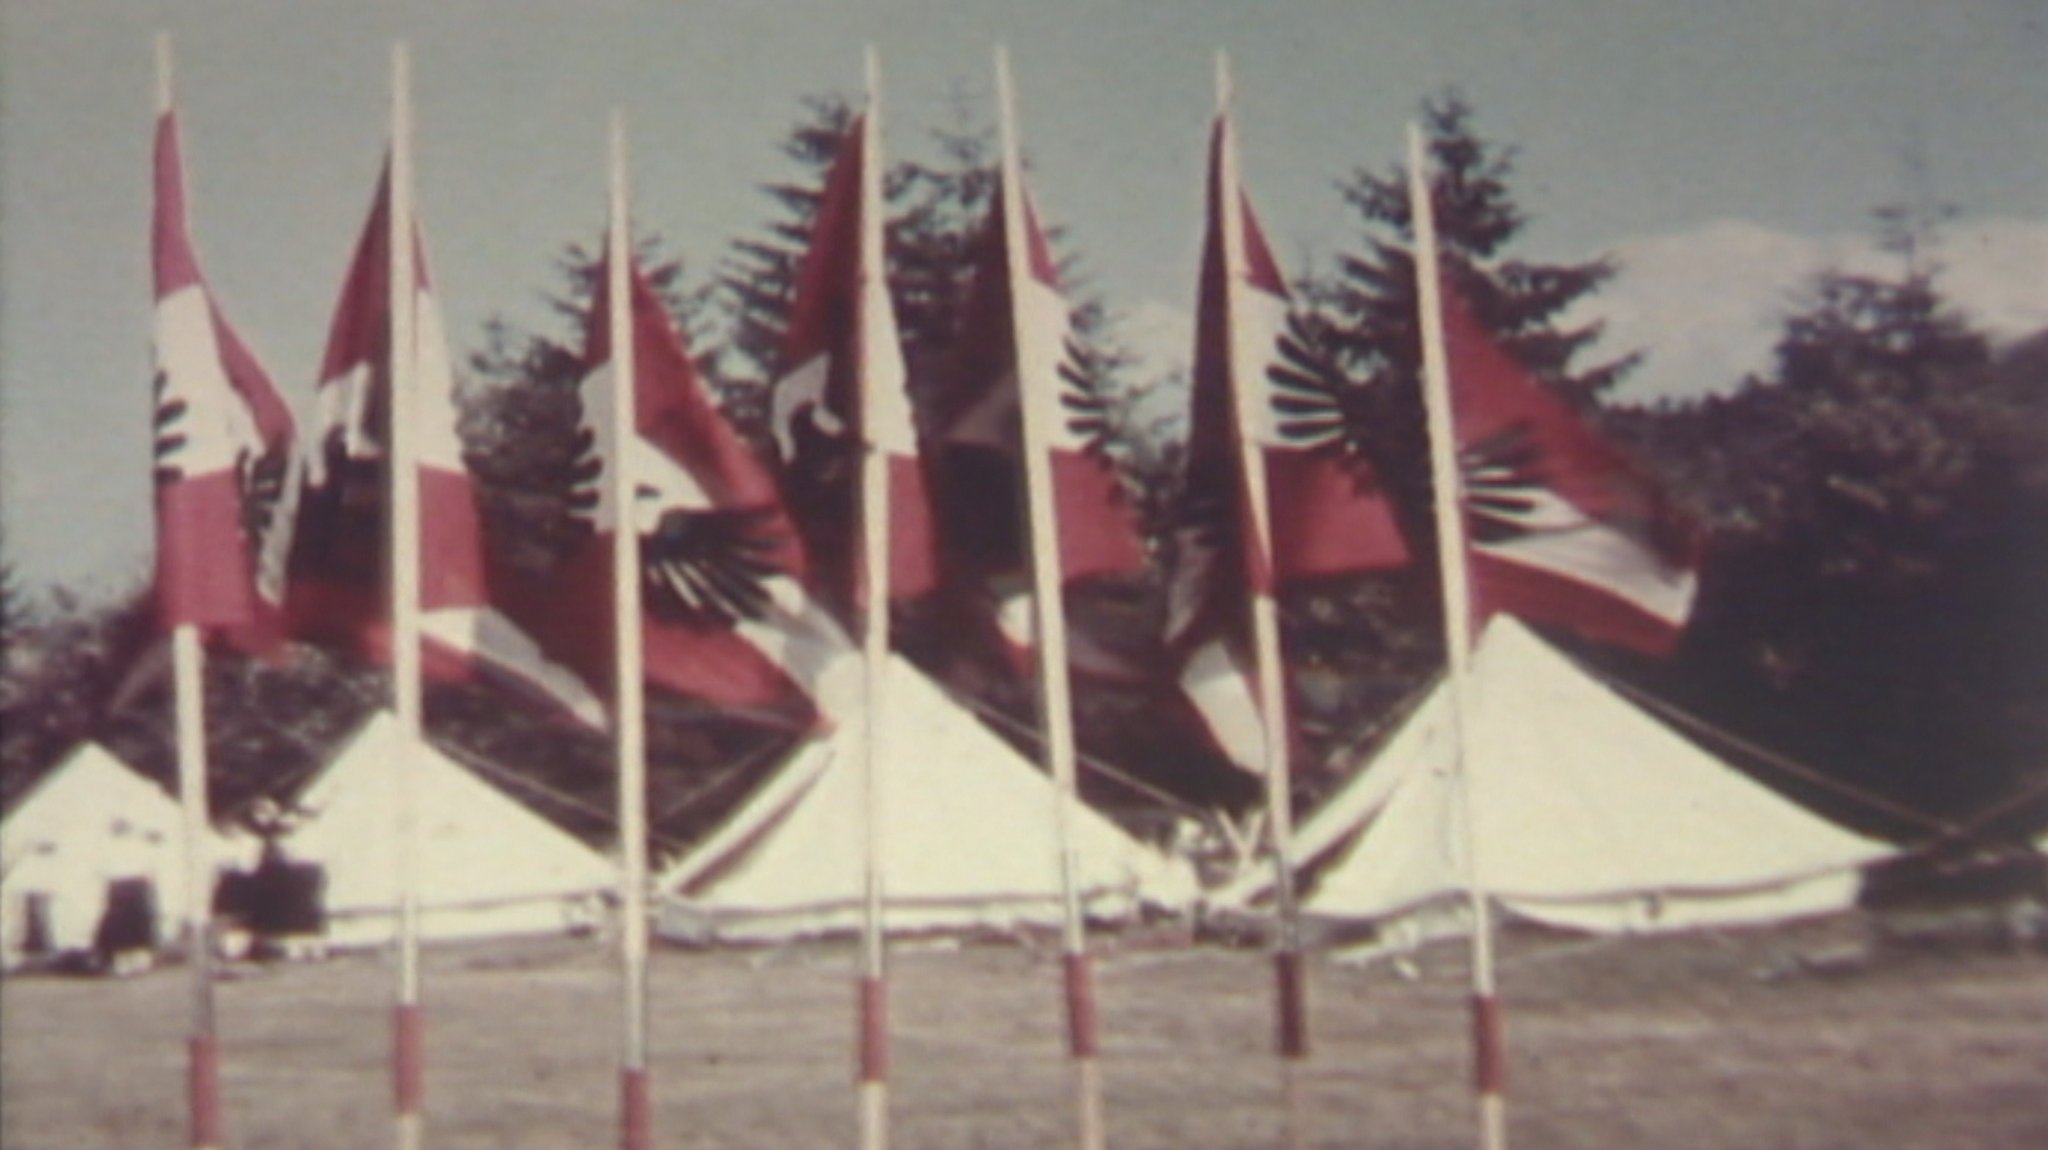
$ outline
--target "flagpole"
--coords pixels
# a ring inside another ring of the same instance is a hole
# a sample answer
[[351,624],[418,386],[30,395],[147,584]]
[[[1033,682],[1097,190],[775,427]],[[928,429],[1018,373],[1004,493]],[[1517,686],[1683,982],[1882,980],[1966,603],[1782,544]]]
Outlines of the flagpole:
[[1022,426],[1027,497],[1028,539],[1044,742],[1053,780],[1054,824],[1062,899],[1063,970],[1071,1062],[1074,1068],[1079,1140],[1082,1150],[1103,1150],[1105,1135],[1094,990],[1079,892],[1079,867],[1071,814],[1078,801],[1057,520],[1053,500],[1050,453],[1053,430],[1047,420],[1059,416],[1059,397],[1032,394],[1033,381],[1054,377],[1054,364],[1026,364],[1026,357],[1044,354],[1034,341],[1022,337],[1029,328],[1021,282],[1031,274],[1012,85],[1006,49],[996,50],[1005,253],[1010,289]]
[[218,1150],[223,1141],[217,1028],[212,980],[212,936],[210,908],[214,874],[207,844],[209,826],[204,698],[204,653],[198,625],[180,622],[172,631],[176,704],[178,773],[185,842],[187,954],[191,972],[193,1013],[188,1041],[188,1089],[189,1145],[197,1150]]
[[[211,899],[214,875],[208,844],[210,824],[207,785],[208,767],[204,695],[205,656],[200,628],[193,622],[180,622],[172,629],[178,781],[184,836],[186,945],[191,978],[192,1010],[187,1046],[188,1144],[195,1150],[217,1150],[224,1142],[220,1087],[219,1050],[213,981]],[[158,117],[171,114],[175,106],[172,44],[169,32],[160,32],[156,40]]]
[[401,752],[393,762],[399,920],[398,926],[399,976],[393,1035],[393,1065],[397,1144],[401,1150],[417,1150],[423,1139],[424,1063],[424,1018],[420,1000],[420,920],[416,797],[413,760],[424,743],[419,604],[420,590],[420,516],[413,414],[417,352],[415,330],[417,294],[413,239],[412,134],[409,48],[401,41],[392,48],[393,77],[389,233],[389,337],[390,373],[388,458],[390,491],[392,650],[394,708],[402,737]]
[[882,768],[880,734],[890,623],[889,458],[880,436],[879,397],[869,366],[874,325],[868,319],[873,308],[889,306],[883,245],[880,140],[880,65],[874,46],[865,50],[867,101],[861,140],[860,222],[855,350],[863,442],[859,517],[863,533],[862,595],[865,704],[861,709],[862,836],[864,886],[861,976],[859,986],[858,1095],[861,1150],[886,1150],[889,1138],[885,888],[882,861]]
[[1408,127],[1408,180],[1416,243],[1415,257],[1422,337],[1424,381],[1439,558],[1443,582],[1443,613],[1452,722],[1450,726],[1461,827],[1468,869],[1467,892],[1471,918],[1472,1018],[1479,1143],[1486,1150],[1504,1150],[1506,1143],[1504,1080],[1505,1055],[1503,1022],[1496,988],[1490,907],[1483,884],[1470,771],[1465,758],[1466,718],[1469,714],[1470,596],[1461,476],[1458,466],[1443,329],[1439,255],[1424,141],[1418,125]]
[[621,956],[622,964],[621,1145],[624,1150],[652,1150],[651,1097],[648,1078],[648,955],[646,771],[639,535],[634,513],[633,444],[637,441],[634,312],[627,130],[623,109],[613,109],[610,124],[607,254],[608,330],[613,373],[611,502],[613,514],[615,748],[617,756],[621,867]]
[[1287,1145],[1299,1147],[1303,1134],[1301,1069],[1308,1052],[1305,978],[1292,842],[1291,765],[1277,606],[1273,583],[1271,511],[1263,456],[1258,446],[1258,429],[1267,424],[1267,388],[1254,353],[1265,349],[1243,348],[1230,318],[1240,313],[1235,300],[1246,282],[1244,220],[1231,111],[1234,89],[1226,53],[1216,56],[1216,90],[1220,125],[1218,206],[1223,262],[1225,360],[1235,419],[1248,536],[1245,540],[1255,673],[1263,742],[1262,748],[1271,853],[1275,871],[1276,936],[1273,956],[1275,980],[1278,1054],[1282,1062]]

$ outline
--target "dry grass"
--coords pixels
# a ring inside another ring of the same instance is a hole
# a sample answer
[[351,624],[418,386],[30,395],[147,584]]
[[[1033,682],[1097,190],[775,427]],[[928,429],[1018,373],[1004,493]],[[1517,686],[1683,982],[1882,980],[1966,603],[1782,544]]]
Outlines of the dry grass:
[[[1861,928],[1840,924],[1604,944],[1520,934],[1504,940],[1502,982],[1509,1012],[1511,1142],[1517,1147],[2014,1148],[2048,1146],[2048,956],[1974,949],[1943,954],[1886,951],[1824,971],[1793,970],[1793,955],[1854,955]],[[853,1145],[851,949],[817,944],[772,952],[658,953],[653,972],[657,1141],[666,1148]],[[429,1145],[437,1150],[615,1145],[617,982],[612,959],[595,944],[560,941],[428,953]],[[1260,955],[1127,937],[1098,939],[1110,1144],[1120,1150],[1201,1150],[1282,1144],[1266,962]],[[894,1144],[902,1150],[1072,1146],[1071,1078],[1062,1057],[1056,955],[1040,948],[989,945],[946,951],[900,947],[893,959]],[[9,1150],[183,1146],[182,1041],[191,999],[182,969],[119,982],[21,977],[5,981],[0,1143]],[[230,1144],[250,1150],[389,1146],[386,1018],[393,973],[385,958],[362,956],[262,972],[218,986]],[[1317,1049],[1306,1074],[1307,1147],[1420,1148],[1471,1145],[1462,950],[1444,945],[1425,953],[1418,978],[1318,961],[1311,980]]]

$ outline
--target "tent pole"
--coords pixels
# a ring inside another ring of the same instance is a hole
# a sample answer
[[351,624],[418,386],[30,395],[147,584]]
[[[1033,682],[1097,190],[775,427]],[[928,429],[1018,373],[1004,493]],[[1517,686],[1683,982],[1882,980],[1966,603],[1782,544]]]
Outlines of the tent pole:
[[1443,608],[1454,764],[1458,782],[1456,807],[1462,826],[1451,832],[1462,839],[1467,868],[1467,897],[1471,918],[1472,1028],[1479,1143],[1483,1150],[1503,1150],[1506,1145],[1504,1079],[1505,1056],[1503,1022],[1496,988],[1490,904],[1484,887],[1472,781],[1465,749],[1468,739],[1471,603],[1461,487],[1442,322],[1440,267],[1424,141],[1418,125],[1408,127],[1408,182],[1416,242],[1415,260],[1422,331],[1424,379],[1439,558],[1443,582]]
[[884,678],[890,639],[890,544],[889,459],[879,435],[879,398],[869,366],[874,349],[868,345],[876,326],[867,319],[872,309],[890,307],[883,250],[880,139],[880,74],[877,50],[869,44],[864,59],[868,101],[862,127],[859,252],[854,356],[862,429],[859,521],[862,527],[861,597],[865,700],[861,712],[862,842],[864,889],[859,997],[857,1086],[861,1150],[886,1150],[889,1140],[885,888],[882,861],[882,758],[880,752],[881,708],[885,703]]
[[[1247,574],[1257,698],[1261,718],[1263,771],[1271,853],[1275,874],[1275,937],[1276,1051],[1281,1061],[1286,1146],[1301,1147],[1305,1121],[1302,1074],[1309,1049],[1302,937],[1294,870],[1288,724],[1276,598],[1269,574],[1272,570],[1271,513],[1265,469],[1255,430],[1263,425],[1267,394],[1257,355],[1264,349],[1244,348],[1228,318],[1222,326],[1241,480],[1242,520],[1248,527],[1241,562]],[[1246,276],[1244,220],[1231,111],[1233,85],[1226,54],[1218,52],[1216,59],[1220,178],[1215,192],[1223,260],[1224,316],[1235,317]]]
[[621,1145],[625,1150],[650,1150],[652,1145],[651,1104],[647,1065],[648,1029],[647,968],[648,954],[646,773],[639,537],[634,512],[633,446],[638,436],[627,134],[624,112],[614,108],[610,120],[607,255],[608,328],[613,371],[611,504],[613,521],[615,750],[617,756],[620,841],[621,961],[622,972]]
[[392,122],[389,236],[389,440],[387,451],[390,491],[392,650],[394,707],[405,750],[393,761],[399,920],[399,980],[394,1014],[393,1061],[396,1139],[399,1150],[416,1150],[423,1142],[424,1018],[420,1000],[420,922],[416,794],[411,750],[424,742],[419,606],[421,567],[413,415],[416,366],[415,317],[417,290],[413,245],[412,126],[409,47],[401,41],[392,50]]
[[1031,394],[1034,381],[1054,377],[1054,365],[1026,360],[1044,353],[1025,333],[1029,330],[1024,294],[1030,264],[1012,85],[1006,49],[996,49],[1004,238],[1012,311],[1027,497],[1028,543],[1044,745],[1052,778],[1053,818],[1062,902],[1062,961],[1070,1057],[1074,1071],[1078,1139],[1082,1150],[1103,1150],[1105,1137],[1094,986],[1081,907],[1079,869],[1072,818],[1078,795],[1066,648],[1060,544],[1053,498],[1048,418],[1058,418],[1058,397]]

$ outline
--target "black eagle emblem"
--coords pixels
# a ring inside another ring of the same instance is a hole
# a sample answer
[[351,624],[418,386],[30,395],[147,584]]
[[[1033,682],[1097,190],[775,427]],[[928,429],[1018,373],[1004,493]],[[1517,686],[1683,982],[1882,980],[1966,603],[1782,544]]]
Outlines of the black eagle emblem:
[[1527,424],[1515,422],[1458,451],[1458,461],[1465,488],[1466,512],[1474,544],[1502,545],[1544,529],[1536,520],[1547,501],[1542,450]]
[[1344,460],[1364,487],[1368,480],[1371,415],[1366,390],[1352,383],[1316,345],[1309,319],[1301,312],[1290,311],[1275,344],[1276,357],[1268,370],[1272,411],[1279,437],[1292,444],[1334,455]]
[[[262,542],[280,525],[280,508],[287,497],[287,478],[291,465],[289,444],[282,442],[253,449],[247,444],[237,446],[234,463],[241,513],[241,529],[246,538],[257,544],[251,554],[262,551]],[[183,458],[192,442],[189,432],[190,402],[170,393],[168,374],[160,368],[153,375],[153,483],[161,489],[187,477]]]
[[571,462],[569,467],[566,505],[569,515],[586,526],[591,523],[601,502],[600,484],[605,474],[604,462],[598,451],[595,431],[586,424],[576,428],[570,452]]
[[1109,398],[1104,394],[1100,373],[1091,370],[1091,357],[1087,349],[1070,335],[1064,342],[1058,373],[1061,382],[1060,404],[1065,413],[1070,431],[1085,441],[1087,453],[1109,466],[1108,448],[1114,428]]
[[160,368],[154,374],[152,387],[154,403],[154,482],[159,488],[183,479],[183,468],[179,461],[188,441],[183,428],[189,412],[189,405],[184,399],[168,396],[168,374]]
[[[686,507],[680,497],[655,482],[636,483],[635,503],[642,507],[653,505],[661,509],[652,529],[640,537],[640,575],[644,607],[652,616],[675,622],[726,626],[763,617],[773,603],[767,580],[784,573],[776,558],[787,544],[785,525],[773,507],[720,509]],[[571,516],[591,526],[608,470],[592,429],[586,426],[577,430],[567,503]],[[622,528],[639,519],[630,508],[620,511]]]
[[[652,532],[641,536],[642,594],[651,613],[680,620],[713,622],[726,626],[763,617],[773,601],[766,581],[782,572],[774,558],[784,542],[771,507],[693,511],[675,509],[664,511]],[[642,498],[658,496],[654,490],[642,488]]]

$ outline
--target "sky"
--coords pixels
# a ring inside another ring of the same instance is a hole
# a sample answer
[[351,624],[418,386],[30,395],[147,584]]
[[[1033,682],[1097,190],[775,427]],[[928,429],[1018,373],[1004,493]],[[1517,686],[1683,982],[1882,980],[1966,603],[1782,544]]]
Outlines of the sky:
[[475,346],[488,316],[539,325],[556,252],[602,227],[606,119],[617,106],[630,124],[636,224],[661,233],[700,272],[773,215],[758,186],[793,174],[776,149],[809,94],[858,92],[864,44],[881,54],[886,150],[915,156],[964,99],[977,118],[993,114],[991,49],[1007,45],[1033,189],[1046,216],[1065,226],[1097,289],[1144,332],[1176,332],[1192,302],[1215,53],[1231,56],[1244,176],[1282,261],[1297,272],[1357,243],[1361,228],[1336,183],[1361,167],[1381,172],[1401,156],[1403,126],[1423,97],[1455,85],[1476,108],[1480,134],[1516,147],[1515,197],[1532,219],[1518,250],[1537,260],[1617,255],[1625,271],[1597,302],[1613,351],[1648,350],[1631,397],[1699,394],[1762,367],[1772,328],[1816,269],[1866,261],[1869,209],[1923,190],[1962,209],[1944,252],[1952,295],[2002,339],[2048,326],[2048,0],[1539,0],[1037,0],[807,0],[632,3],[625,0],[157,0],[9,0],[0,7],[0,511],[6,560],[24,584],[107,596],[139,585],[149,565],[149,172],[156,32],[172,32],[191,217],[203,267],[226,313],[296,403],[310,395],[327,324],[385,146],[392,44],[403,39],[413,58],[417,201],[456,352]]

